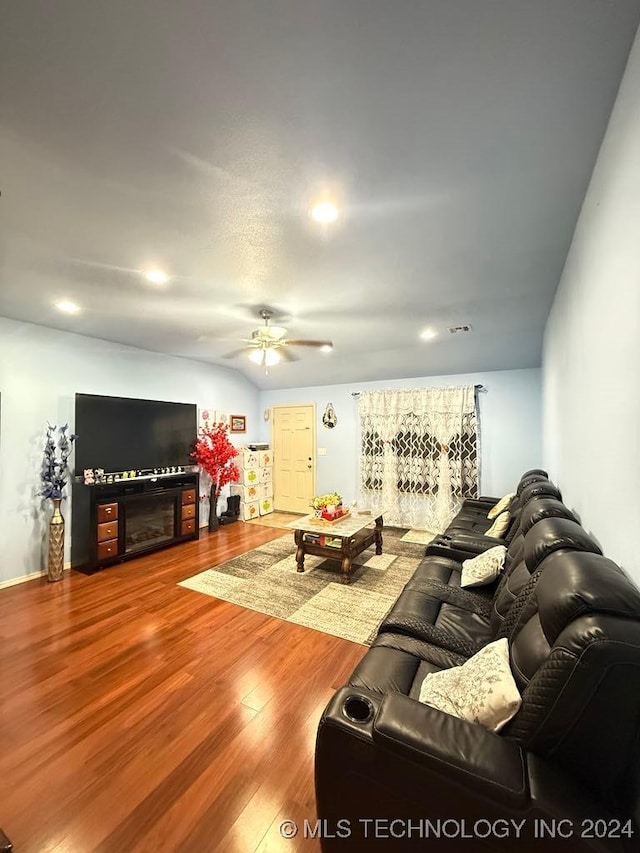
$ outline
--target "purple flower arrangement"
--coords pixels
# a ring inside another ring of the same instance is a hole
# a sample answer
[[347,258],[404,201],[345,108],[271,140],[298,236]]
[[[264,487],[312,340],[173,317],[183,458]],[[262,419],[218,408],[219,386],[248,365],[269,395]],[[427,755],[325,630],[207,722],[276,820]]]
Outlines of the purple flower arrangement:
[[67,483],[68,469],[68,461],[76,435],[68,432],[68,424],[59,427],[48,423],[41,475],[42,489],[40,493],[44,498],[63,499],[63,491]]

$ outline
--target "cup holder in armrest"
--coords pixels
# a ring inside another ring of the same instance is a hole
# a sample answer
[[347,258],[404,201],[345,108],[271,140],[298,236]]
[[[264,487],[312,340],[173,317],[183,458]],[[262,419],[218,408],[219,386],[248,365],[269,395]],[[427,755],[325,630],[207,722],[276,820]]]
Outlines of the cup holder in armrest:
[[343,704],[343,713],[350,721],[358,723],[367,723],[372,719],[374,711],[373,705],[370,700],[362,696],[356,695],[350,695],[345,700]]

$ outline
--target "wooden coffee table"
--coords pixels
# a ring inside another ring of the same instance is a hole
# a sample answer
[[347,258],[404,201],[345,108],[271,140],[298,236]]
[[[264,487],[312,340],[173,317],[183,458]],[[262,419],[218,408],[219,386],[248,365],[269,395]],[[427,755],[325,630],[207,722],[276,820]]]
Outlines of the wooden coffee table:
[[[381,556],[383,541],[382,533],[383,525],[383,510],[360,512],[352,510],[350,516],[335,522],[327,522],[310,515],[288,524],[295,530],[294,539],[297,546],[296,559],[298,572],[304,572],[304,559],[307,554],[324,557],[341,563],[341,581],[346,584],[350,584],[353,567],[353,559],[374,543],[376,547],[375,554]],[[318,535],[333,539],[340,539],[340,546],[330,546],[309,540],[305,534]]]

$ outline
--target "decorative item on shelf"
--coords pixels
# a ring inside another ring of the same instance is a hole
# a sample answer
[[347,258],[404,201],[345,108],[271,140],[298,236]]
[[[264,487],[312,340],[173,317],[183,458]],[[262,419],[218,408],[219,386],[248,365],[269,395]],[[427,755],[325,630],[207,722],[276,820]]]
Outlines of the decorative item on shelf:
[[332,403],[328,403],[322,418],[322,422],[325,428],[329,429],[333,429],[337,424],[337,417],[336,413]]
[[83,481],[85,485],[91,485],[95,483],[96,479],[94,469],[88,468],[90,469],[84,469],[83,474]]
[[334,492],[314,497],[311,503],[316,518],[327,518],[332,520],[342,517],[345,513],[342,506],[342,498],[338,493]]
[[95,474],[95,482],[98,483],[102,483],[104,480],[105,473],[103,468],[96,468],[94,472]]
[[230,442],[228,436],[229,427],[221,423],[217,423],[207,428],[200,428],[199,435],[192,456],[198,464],[211,477],[209,516],[209,531],[218,530],[217,504],[222,488],[228,484],[236,482],[240,479],[240,470],[233,460],[238,456],[238,451]]
[[68,462],[76,436],[68,432],[68,424],[59,428],[48,423],[41,474],[42,490],[40,494],[43,498],[53,500],[53,514],[49,523],[49,533],[47,571],[48,580],[52,582],[61,580],[63,575],[64,557],[64,534],[65,524],[60,508],[68,478]]

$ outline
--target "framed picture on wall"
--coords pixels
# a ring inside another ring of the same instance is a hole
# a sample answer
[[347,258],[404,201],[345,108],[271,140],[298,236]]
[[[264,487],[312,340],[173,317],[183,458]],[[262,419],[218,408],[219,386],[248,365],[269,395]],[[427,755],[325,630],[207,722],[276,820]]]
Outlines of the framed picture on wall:
[[215,423],[222,423],[229,426],[230,421],[230,417],[228,413],[216,410],[215,415]]
[[200,408],[199,411],[199,426],[207,429],[211,427],[216,421],[216,413],[213,409],[209,408]]
[[238,415],[230,415],[230,433],[246,433],[246,416]]

